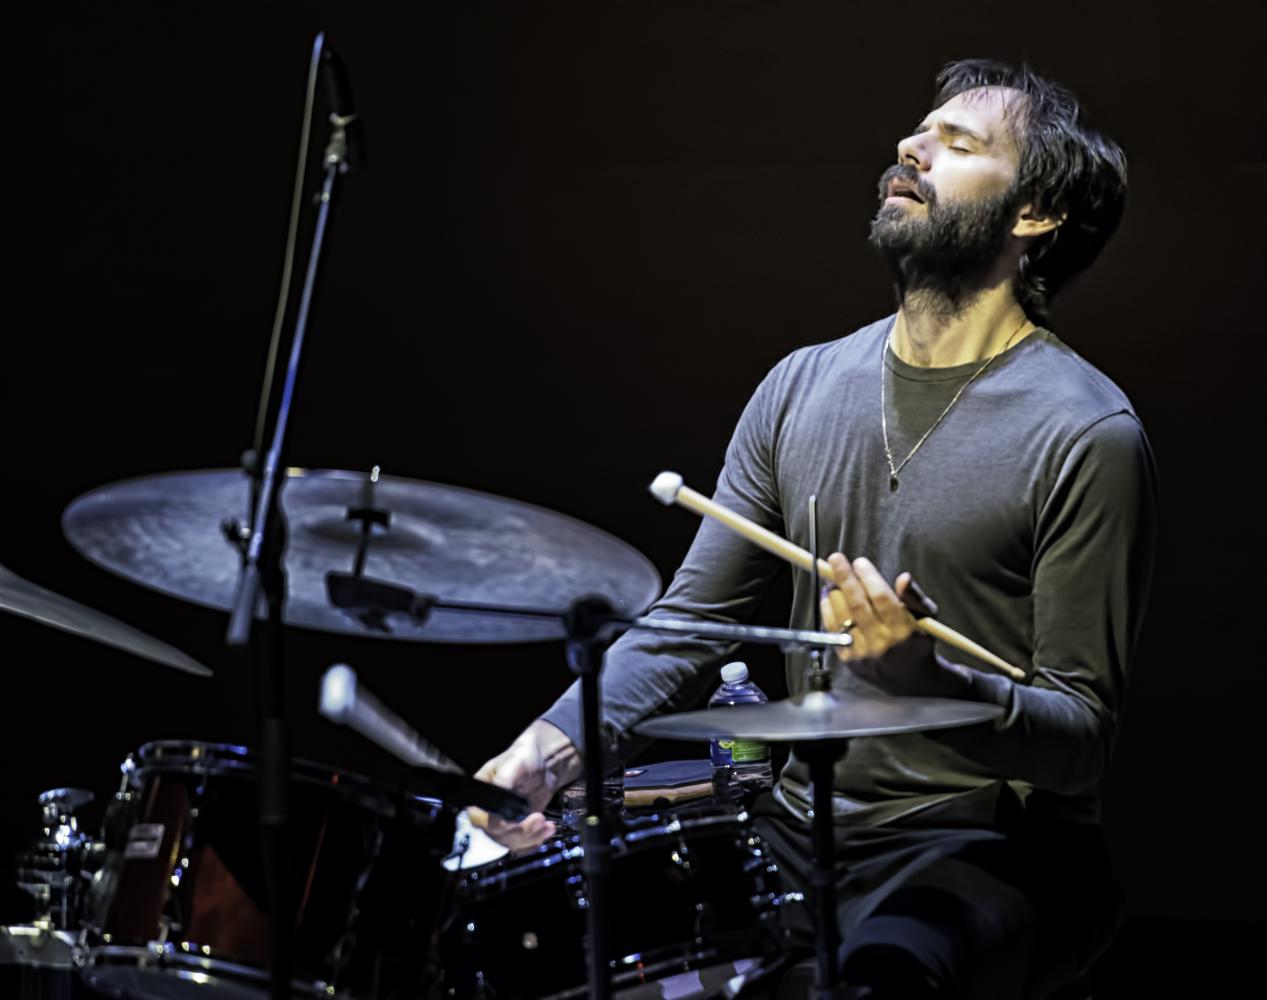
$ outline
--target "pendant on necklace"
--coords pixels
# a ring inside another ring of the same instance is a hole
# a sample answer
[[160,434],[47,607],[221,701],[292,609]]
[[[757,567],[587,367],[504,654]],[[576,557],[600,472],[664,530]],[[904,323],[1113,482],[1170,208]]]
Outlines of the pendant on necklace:
[[898,488],[899,483],[896,475],[891,475],[889,482],[891,492],[896,491]]

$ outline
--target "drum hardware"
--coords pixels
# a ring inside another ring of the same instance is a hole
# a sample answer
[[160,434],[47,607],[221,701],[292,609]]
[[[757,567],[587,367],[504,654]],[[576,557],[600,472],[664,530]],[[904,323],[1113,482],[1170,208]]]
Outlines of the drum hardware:
[[[732,625],[644,616],[632,619],[619,616],[605,598],[594,596],[577,599],[566,611],[448,601],[415,594],[403,587],[332,572],[326,575],[331,596],[352,606],[424,617],[437,608],[466,612],[479,619],[504,616],[554,618],[562,622],[568,635],[565,647],[568,666],[581,682],[583,754],[587,809],[579,847],[585,881],[590,994],[596,1000],[611,996],[608,883],[616,824],[603,806],[602,786],[606,763],[600,726],[600,679],[603,651],[617,632],[632,628],[723,637],[735,641],[755,641],[788,648],[826,646],[847,647],[853,639],[844,633]],[[344,714],[364,728],[364,733],[407,762],[415,761],[421,752],[428,761],[435,760],[431,749],[418,749],[416,738],[397,717],[372,704],[357,712],[355,675],[339,666],[327,672],[323,687],[323,703],[329,689],[328,714],[339,720]]]
[[[783,902],[775,869],[745,812],[714,806],[694,806],[687,809],[629,819],[611,841],[612,877],[611,951],[605,969],[618,996],[654,981],[671,995],[686,995],[688,981],[698,990],[703,977],[728,978],[767,962],[776,952],[777,907]],[[458,999],[484,996],[578,998],[587,994],[587,957],[581,945],[589,902],[589,886],[584,871],[585,846],[577,834],[545,844],[526,855],[510,856],[464,873],[458,907],[442,938],[445,994]]]
[[0,994],[8,1000],[74,1000],[81,996],[76,972],[77,936],[74,932],[33,925],[0,926]]
[[93,794],[83,789],[57,788],[40,793],[41,829],[34,841],[16,857],[16,885],[31,896],[34,904],[30,923],[0,926],[0,994],[20,1000],[70,1000],[77,995],[77,972],[82,906],[93,877],[104,861],[105,845],[81,831],[77,811],[92,802]]
[[809,764],[813,800],[811,822],[814,845],[813,900],[816,917],[817,995],[824,1000],[833,995],[837,984],[836,955],[836,921],[832,791],[834,767],[845,754],[850,738],[916,732],[976,724],[998,718],[1004,710],[998,705],[938,698],[882,697],[841,699],[830,691],[830,670],[810,672],[812,689],[796,697],[775,702],[685,712],[646,721],[635,726],[637,733],[658,738],[702,741],[724,737],[791,743],[796,754]]
[[77,918],[85,885],[99,865],[105,845],[80,830],[76,812],[95,798],[90,791],[73,788],[54,788],[38,795],[42,816],[42,830],[35,842],[17,858],[17,886],[33,897],[35,905],[34,926],[47,930],[72,931],[77,928]]
[[212,672],[183,652],[123,622],[32,583],[0,565],[0,610],[73,634],[78,635],[196,676],[210,677]]
[[[136,1000],[261,995],[270,990],[270,961],[267,871],[258,852],[254,815],[260,774],[258,757],[243,747],[185,741],[159,741],[142,746],[123,766],[128,795],[118,797],[117,835],[85,909],[83,979],[90,988]],[[319,997],[345,993],[364,998],[422,994],[436,974],[429,963],[429,945],[447,908],[450,878],[440,862],[453,840],[453,811],[439,801],[392,790],[347,771],[296,760],[288,776],[292,821],[287,840],[286,894],[296,901],[292,933],[295,964],[287,994]]]
[[[373,508],[387,515],[387,525],[372,522],[366,544],[360,520],[348,516],[364,505],[364,488],[374,472],[311,470],[289,467],[280,500],[288,532],[284,569],[288,581],[282,616],[285,625],[336,634],[404,641],[483,644],[555,641],[566,637],[557,612],[582,593],[604,593],[622,615],[637,616],[659,596],[662,581],[653,564],[630,544],[580,520],[524,502],[459,487],[380,474],[373,483]],[[63,534],[80,554],[112,574],[188,602],[224,611],[232,607],[240,564],[239,549],[225,542],[222,521],[246,516],[252,485],[242,470],[222,469],[161,474],[108,484],[80,496],[69,505],[62,518]],[[417,595],[442,595],[447,603],[424,618],[408,602]],[[480,601],[496,610],[523,604],[552,610],[534,615],[482,614]],[[402,588],[405,607],[391,604],[402,595],[381,589],[362,599],[360,588]]]

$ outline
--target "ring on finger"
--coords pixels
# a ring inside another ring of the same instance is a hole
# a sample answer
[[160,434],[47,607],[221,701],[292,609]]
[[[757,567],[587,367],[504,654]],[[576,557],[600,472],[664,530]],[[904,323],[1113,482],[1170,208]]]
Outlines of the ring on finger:
[[846,632],[851,630],[856,627],[856,621],[852,618],[848,618],[840,624],[839,629],[842,632]]

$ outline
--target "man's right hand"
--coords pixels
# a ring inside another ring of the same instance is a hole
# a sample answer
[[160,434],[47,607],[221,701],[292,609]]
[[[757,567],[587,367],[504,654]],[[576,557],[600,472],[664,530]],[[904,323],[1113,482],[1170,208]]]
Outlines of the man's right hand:
[[475,774],[476,779],[515,791],[524,796],[534,811],[520,822],[512,823],[473,807],[467,810],[473,825],[483,828],[495,840],[513,851],[527,850],[544,842],[556,833],[555,824],[547,820],[541,812],[559,789],[579,778],[583,769],[579,750],[562,731],[550,723],[537,719],[504,752],[485,763]]

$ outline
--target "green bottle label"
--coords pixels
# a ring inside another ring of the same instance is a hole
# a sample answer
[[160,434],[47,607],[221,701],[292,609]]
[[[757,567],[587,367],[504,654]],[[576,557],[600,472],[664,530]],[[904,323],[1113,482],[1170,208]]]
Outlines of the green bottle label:
[[746,763],[763,762],[769,759],[770,753],[768,744],[760,741],[734,739],[731,744],[731,759],[735,764]]

